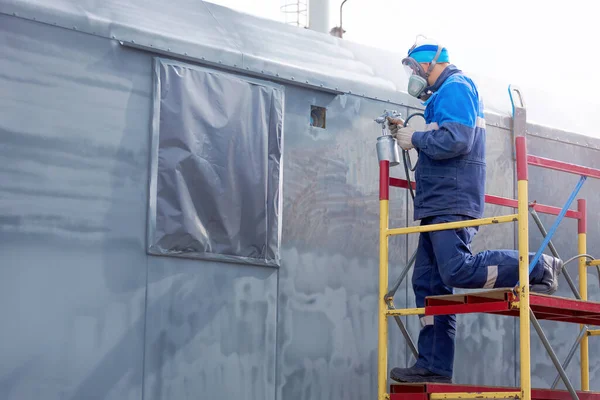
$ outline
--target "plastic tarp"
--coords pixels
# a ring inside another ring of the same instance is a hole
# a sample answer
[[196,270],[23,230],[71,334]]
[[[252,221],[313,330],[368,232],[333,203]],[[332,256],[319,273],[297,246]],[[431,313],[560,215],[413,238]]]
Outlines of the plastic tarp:
[[183,63],[157,58],[155,62],[154,104],[149,216],[148,249],[150,254],[177,256],[262,265],[278,266],[280,261],[281,220],[282,152],[284,105],[284,87],[275,84]]

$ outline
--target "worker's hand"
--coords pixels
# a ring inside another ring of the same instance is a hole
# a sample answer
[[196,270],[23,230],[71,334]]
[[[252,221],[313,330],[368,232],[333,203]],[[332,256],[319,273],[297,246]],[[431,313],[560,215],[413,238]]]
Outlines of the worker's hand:
[[408,150],[414,147],[412,143],[412,137],[415,129],[408,127],[403,127],[398,130],[395,136],[399,146],[404,150]]
[[394,119],[396,118],[387,117],[389,127],[391,135],[395,138],[398,131],[404,124],[404,120],[403,120],[399,118]]

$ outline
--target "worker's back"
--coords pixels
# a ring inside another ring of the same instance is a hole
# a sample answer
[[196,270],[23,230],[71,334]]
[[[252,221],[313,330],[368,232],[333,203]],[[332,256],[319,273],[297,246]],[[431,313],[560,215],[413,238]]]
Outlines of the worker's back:
[[483,216],[486,173],[485,150],[486,135],[483,103],[480,98],[476,85],[456,67],[449,65],[440,77],[439,87],[426,102],[425,118],[430,130],[444,128],[435,133],[435,141],[424,139],[419,154],[419,159],[416,170],[417,187],[414,204],[414,220],[436,215],[464,215],[479,219]]

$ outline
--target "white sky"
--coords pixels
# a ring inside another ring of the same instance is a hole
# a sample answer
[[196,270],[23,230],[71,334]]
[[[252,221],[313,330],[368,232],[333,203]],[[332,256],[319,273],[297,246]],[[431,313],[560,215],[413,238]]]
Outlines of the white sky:
[[[524,89],[531,87],[552,93],[558,113],[559,103],[580,104],[581,115],[576,118],[588,119],[584,126],[595,125],[596,113],[600,111],[600,83],[595,71],[600,65],[600,47],[597,42],[600,32],[597,16],[600,12],[600,3],[593,0],[552,1],[548,0],[430,0],[426,1],[386,0],[348,0],[344,7],[344,39],[395,51],[402,57],[414,41],[417,34],[423,34],[439,41],[448,48],[452,63],[469,73],[519,85]],[[295,0],[209,0],[215,3],[247,13],[279,21],[285,20],[279,6],[285,3],[293,3]],[[342,0],[330,0],[330,27],[339,25],[339,6]],[[526,103],[528,98],[525,90]]]

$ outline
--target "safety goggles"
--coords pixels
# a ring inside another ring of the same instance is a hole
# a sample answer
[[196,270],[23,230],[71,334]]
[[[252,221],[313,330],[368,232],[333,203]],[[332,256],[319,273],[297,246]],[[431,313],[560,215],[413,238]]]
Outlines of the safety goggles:
[[402,60],[402,64],[404,68],[405,75],[409,78],[413,74],[421,77],[426,78],[428,73],[424,70],[420,63],[419,63],[411,57],[407,57]]
[[[433,59],[430,63],[427,71],[424,70],[420,63],[410,56],[411,52],[417,47],[414,44],[409,51],[408,56],[402,60],[402,63],[405,68],[405,72],[409,75],[415,74],[424,78],[427,78],[435,66],[443,49],[443,46],[437,46],[437,50],[435,55]],[[412,70],[412,72],[408,70]]]

